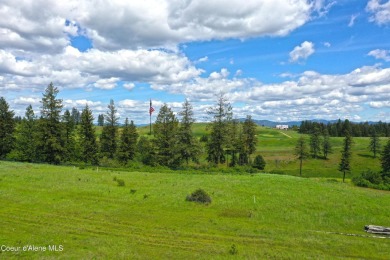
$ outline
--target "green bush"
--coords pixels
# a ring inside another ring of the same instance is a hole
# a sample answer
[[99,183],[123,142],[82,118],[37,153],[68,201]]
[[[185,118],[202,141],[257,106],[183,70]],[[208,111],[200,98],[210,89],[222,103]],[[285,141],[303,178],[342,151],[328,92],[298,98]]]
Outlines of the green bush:
[[262,170],[264,170],[266,163],[264,159],[261,155],[257,155],[255,158],[252,166],[257,169]]
[[208,204],[211,203],[211,199],[209,195],[202,189],[198,189],[191,194],[192,195],[187,195],[186,200],[187,201],[191,201],[200,203],[204,204]]
[[355,176],[357,177],[352,178],[352,182],[356,185],[360,187],[370,188],[384,190],[390,190],[390,184],[386,182],[386,179],[383,179],[381,174],[379,172],[375,172],[371,170],[367,170],[363,172],[362,172],[360,176]]
[[119,187],[120,186],[125,186],[125,183],[123,179],[118,179],[117,177],[116,181]]
[[380,173],[379,172],[375,172],[371,170],[365,170],[367,171],[363,171],[361,175],[363,179],[367,180],[368,181],[373,184],[379,184],[383,181]]

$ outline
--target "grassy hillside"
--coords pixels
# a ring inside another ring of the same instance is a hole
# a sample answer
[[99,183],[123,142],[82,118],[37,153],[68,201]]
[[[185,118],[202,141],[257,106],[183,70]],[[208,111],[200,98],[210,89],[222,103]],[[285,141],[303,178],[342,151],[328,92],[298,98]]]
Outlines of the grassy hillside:
[[[279,130],[271,128],[257,126],[257,132],[258,142],[256,154],[252,156],[253,159],[255,155],[260,154],[264,157],[267,163],[265,172],[271,172],[292,175],[299,175],[299,164],[294,153],[294,148],[300,135],[295,131],[290,131]],[[303,163],[303,176],[310,177],[342,178],[342,173],[338,171],[338,165],[340,161],[343,138],[339,137],[332,137],[331,141],[333,148],[333,154],[330,154],[328,160],[310,158]],[[379,158],[374,158],[368,148],[369,142],[369,138],[357,138],[353,138],[352,157],[351,165],[352,169],[352,173],[346,176],[349,180],[354,175],[360,174],[364,170],[369,169],[376,170],[380,170],[380,163]],[[193,127],[194,135],[199,138],[204,135],[208,135],[207,124],[203,123],[196,123]],[[140,135],[147,135],[149,132],[149,126],[139,128]],[[382,138],[382,144],[386,144],[386,138]],[[306,136],[308,145],[309,136]],[[204,163],[205,156],[202,157]]]
[[[388,259],[390,252],[390,240],[376,238],[362,231],[365,224],[389,225],[390,193],[362,188],[323,179],[261,174],[253,175],[210,175],[167,173],[116,172],[32,164],[0,162],[0,221],[1,225],[0,244],[14,247],[30,245],[45,247],[52,245],[63,246],[63,252],[0,252],[0,259],[16,258],[91,259],[95,258],[118,259],[224,259],[232,256],[232,245],[237,249],[237,257],[256,259],[328,259],[345,258]],[[186,195],[200,187],[210,193],[213,201],[207,206],[185,201]],[[123,179],[126,186],[120,187],[114,179]]]

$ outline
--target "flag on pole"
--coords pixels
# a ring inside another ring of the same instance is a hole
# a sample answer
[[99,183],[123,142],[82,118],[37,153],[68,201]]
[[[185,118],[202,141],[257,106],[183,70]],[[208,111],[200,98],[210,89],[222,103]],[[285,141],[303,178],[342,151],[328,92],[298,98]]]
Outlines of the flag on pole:
[[152,102],[150,98],[150,105],[149,114],[151,115],[155,110],[152,106]]

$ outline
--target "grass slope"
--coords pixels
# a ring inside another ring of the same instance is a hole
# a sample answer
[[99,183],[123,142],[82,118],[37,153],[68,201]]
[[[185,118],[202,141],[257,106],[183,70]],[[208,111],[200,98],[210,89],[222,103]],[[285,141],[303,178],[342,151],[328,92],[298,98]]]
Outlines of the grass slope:
[[[258,140],[257,151],[252,157],[253,158],[258,154],[262,155],[266,161],[266,165],[265,172],[270,172],[286,174],[295,176],[299,175],[299,163],[294,154],[294,149],[300,134],[295,131],[290,131],[278,130],[273,128],[257,126],[257,136]],[[309,177],[342,178],[342,173],[337,169],[340,162],[343,139],[342,137],[330,137],[333,148],[333,152],[327,160],[310,158],[303,163],[303,177]],[[351,173],[346,176],[349,179],[356,175],[360,175],[363,170],[370,169],[377,171],[380,170],[380,163],[379,158],[373,158],[373,154],[368,149],[370,138],[359,137],[354,137],[353,141],[351,165]],[[195,123],[193,126],[194,135],[198,138],[204,135],[210,134],[206,123]],[[140,135],[148,136],[150,126],[138,128]],[[382,145],[386,144],[387,138],[381,138]],[[205,158],[205,153],[200,162],[206,163]],[[305,135],[307,142],[309,148],[309,136]]]
[[[1,225],[0,244],[13,247],[29,245],[42,246],[63,245],[63,252],[0,252],[0,259],[16,258],[91,259],[95,258],[116,259],[223,259],[233,256],[229,253],[234,244],[239,258],[264,259],[270,258],[281,259],[326,259],[347,258],[388,259],[390,252],[390,240],[371,237],[362,230],[365,224],[389,225],[390,193],[386,192],[359,188],[337,182],[331,182],[321,179],[261,174],[257,175],[206,175],[167,173],[116,172],[32,164],[0,162],[0,221]],[[200,187],[211,195],[213,202],[207,206],[185,201],[185,196]],[[123,179],[126,185],[120,188],[114,178]],[[349,236],[345,234],[355,234],[359,236]]]

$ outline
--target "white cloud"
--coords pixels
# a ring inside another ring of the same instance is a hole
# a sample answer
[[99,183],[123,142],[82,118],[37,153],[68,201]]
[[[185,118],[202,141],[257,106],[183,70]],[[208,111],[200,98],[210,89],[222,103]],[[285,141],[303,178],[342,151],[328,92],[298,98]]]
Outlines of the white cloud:
[[135,88],[135,84],[133,83],[127,83],[123,84],[123,87],[128,90],[131,90]]
[[390,51],[388,50],[375,49],[375,50],[370,51],[368,54],[368,55],[373,57],[377,59],[382,59],[386,61],[390,61]]
[[87,0],[81,2],[76,0],[61,1],[39,0],[41,1],[27,0],[16,1],[4,0],[0,9],[0,48],[7,49],[57,53],[69,44],[69,36],[84,34],[92,39],[94,47],[103,50],[112,50],[163,47],[175,50],[178,43],[218,39],[235,38],[242,39],[261,36],[284,36],[306,23],[317,13],[322,15],[328,11],[331,5],[319,0],[312,1],[302,0],[289,1],[281,0],[247,0],[244,5],[241,0],[231,0],[228,5],[222,0],[203,0],[193,1],[171,0],[122,1],[118,0],[103,0],[99,1]]
[[331,47],[331,43],[327,42],[324,42],[323,45],[328,48]]
[[103,89],[111,89],[115,87],[117,82],[121,80],[129,82],[144,82],[160,84],[169,84],[188,80],[201,74],[202,70],[195,68],[188,58],[179,54],[155,50],[124,50],[109,52],[105,52],[97,50],[91,50],[87,52],[80,52],[74,48],[68,45],[63,52],[55,55],[41,55],[32,57],[30,60],[22,60],[18,59],[10,52],[0,50],[0,72],[3,76],[0,79],[0,84],[10,90],[16,87],[16,89],[35,88],[41,89],[51,81],[58,86],[64,87],[81,88],[79,87],[89,88],[93,87]]
[[350,20],[348,24],[348,27],[353,27],[355,23],[356,18],[360,15],[358,14],[353,14],[352,16],[351,14]]
[[101,89],[109,90],[115,88],[119,79],[120,78],[110,77],[112,78],[101,79],[97,80],[93,85],[94,85],[94,87]]
[[204,57],[203,57],[199,59],[198,60],[197,62],[199,63],[208,61],[208,57],[206,56]]
[[374,102],[370,102],[369,105],[373,108],[390,108],[390,101],[372,101]]
[[385,25],[389,23],[390,23],[390,1],[385,2],[381,0],[371,0],[367,3],[366,10],[367,12],[372,13],[372,16],[370,17],[370,21],[377,23],[379,25]]
[[290,62],[295,63],[295,62],[299,62],[301,60],[305,60],[316,51],[314,49],[314,44],[311,42],[305,41],[300,45],[295,47],[289,54],[290,58]]

